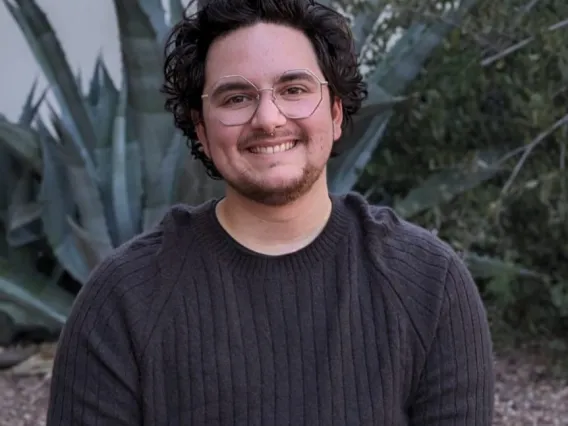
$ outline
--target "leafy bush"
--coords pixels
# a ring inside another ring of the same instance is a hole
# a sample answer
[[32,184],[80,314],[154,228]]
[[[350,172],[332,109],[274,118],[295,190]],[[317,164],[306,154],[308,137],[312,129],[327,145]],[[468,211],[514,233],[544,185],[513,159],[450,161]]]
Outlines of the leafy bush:
[[514,326],[524,325],[535,331],[560,331],[568,325],[568,177],[566,168],[568,136],[568,4],[562,0],[544,2],[515,0],[500,2],[482,1],[460,28],[455,28],[445,40],[443,48],[435,52],[409,90],[421,94],[420,102],[394,115],[381,143],[360,181],[358,189],[368,193],[373,201],[394,205],[414,188],[428,180],[433,171],[457,169],[485,162],[498,163],[500,170],[491,179],[450,202],[421,212],[412,219],[429,228],[434,228],[460,251],[473,251],[502,259],[515,266],[500,269],[498,274],[479,275],[479,283],[488,301],[497,304],[507,321]]

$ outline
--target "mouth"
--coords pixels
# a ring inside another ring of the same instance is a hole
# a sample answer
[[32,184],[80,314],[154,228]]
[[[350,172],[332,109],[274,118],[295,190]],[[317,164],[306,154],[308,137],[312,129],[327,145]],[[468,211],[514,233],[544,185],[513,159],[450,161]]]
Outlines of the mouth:
[[285,142],[277,145],[267,146],[255,146],[248,148],[248,151],[254,154],[275,154],[284,152],[292,150],[298,143],[298,139],[293,141]]

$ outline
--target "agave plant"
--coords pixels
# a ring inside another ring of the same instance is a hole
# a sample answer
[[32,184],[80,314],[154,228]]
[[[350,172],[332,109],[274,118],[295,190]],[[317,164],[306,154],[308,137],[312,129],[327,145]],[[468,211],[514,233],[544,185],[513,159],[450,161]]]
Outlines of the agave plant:
[[[180,133],[174,129],[170,115],[165,112],[159,89],[162,79],[161,68],[162,46],[168,27],[160,0],[114,1],[118,21],[123,67],[122,88],[116,88],[102,60],[97,61],[88,93],[83,95],[49,21],[34,0],[17,0],[13,3],[4,0],[40,64],[61,111],[60,115],[52,111],[50,124],[37,118],[35,127],[20,128],[3,123],[4,139],[15,152],[27,141],[31,149],[22,159],[42,176],[39,199],[41,210],[42,231],[60,263],[79,282],[84,283],[91,269],[114,248],[155,224],[171,204],[178,201],[199,202],[211,196],[216,189],[215,184],[207,179],[203,170],[185,161],[185,145]],[[180,1],[170,1],[170,16],[173,21],[178,20],[183,9]],[[180,187],[179,182],[192,182]]]
[[[4,0],[35,54],[58,104],[61,115],[52,108],[51,121],[47,123],[36,115],[38,104],[33,87],[18,124],[0,120],[0,161],[18,160],[19,170],[12,183],[0,187],[0,209],[5,230],[6,251],[33,250],[30,244],[46,240],[59,263],[60,267],[80,283],[84,283],[91,269],[116,246],[154,225],[173,202],[196,204],[218,194],[222,187],[207,177],[202,166],[196,162],[186,160],[188,156],[181,134],[174,129],[171,119],[164,111],[159,89],[161,81],[162,45],[169,26],[180,18],[183,9],[179,0],[170,0],[170,23],[166,22],[161,0],[114,0],[120,35],[123,69],[123,87],[115,87],[102,60],[97,61],[88,94],[81,92],[53,30],[45,15],[33,0]],[[363,168],[377,148],[395,106],[413,99],[404,94],[408,85],[418,74],[424,63],[453,25],[458,25],[474,4],[476,0],[464,0],[457,9],[448,12],[442,20],[431,23],[416,22],[409,27],[376,69],[366,76],[371,94],[354,120],[354,128],[341,143],[352,148],[330,163],[329,178],[331,192],[345,192],[353,189]],[[46,279],[35,278],[36,286],[28,285],[30,275],[20,269],[17,274],[5,275],[0,262],[0,295],[11,301],[10,307],[0,304],[0,310],[21,321],[29,321],[29,311],[36,318],[62,324],[72,299],[63,295],[48,297],[38,291],[59,289],[54,284],[58,273]],[[490,164],[467,172],[445,171],[402,198],[394,207],[406,218],[445,201],[493,176],[499,171],[499,164]],[[356,13],[352,20],[359,51],[369,39],[378,15],[376,8],[369,7]],[[25,271],[35,270],[26,262]],[[475,257],[482,268],[484,259]]]
[[73,299],[71,295],[56,285],[64,270],[58,265],[53,269],[41,272],[37,267],[37,255],[42,249],[41,241],[42,237],[41,207],[36,198],[41,184],[38,178],[42,168],[37,141],[34,134],[26,129],[35,117],[40,102],[33,103],[34,86],[25,104],[17,126],[8,123],[5,117],[0,116],[0,141],[19,140],[20,144],[14,145],[0,142],[0,168],[3,173],[3,183],[0,187],[0,345],[11,342],[16,334],[37,327],[51,331],[56,331],[68,315]]
[[[84,283],[93,267],[115,247],[153,226],[171,204],[178,202],[198,203],[219,193],[220,185],[207,177],[204,169],[196,163],[187,161],[186,148],[181,133],[175,130],[170,115],[165,112],[159,89],[162,79],[162,47],[169,25],[160,0],[114,1],[119,28],[123,68],[122,88],[115,86],[101,58],[97,60],[88,93],[82,94],[79,80],[74,77],[64,52],[49,21],[34,0],[3,1],[21,29],[44,74],[61,113],[50,105],[51,119],[47,122],[36,114],[44,95],[36,102],[35,86],[31,91],[19,121],[15,124],[0,118],[0,160],[3,170],[14,171],[0,188],[3,250],[0,254],[6,260],[15,259],[17,251],[34,252],[37,243],[47,242],[61,267],[79,283]],[[29,312],[42,311],[41,322],[49,318],[60,324],[64,321],[69,303],[56,311],[45,294],[45,288],[63,293],[54,283],[57,277],[38,277],[33,264],[18,261],[9,271],[0,262],[0,300],[9,300],[0,309],[18,322],[29,323]],[[170,23],[179,20],[184,9],[180,2],[172,0],[170,4]],[[66,294],[52,299],[72,301]]]

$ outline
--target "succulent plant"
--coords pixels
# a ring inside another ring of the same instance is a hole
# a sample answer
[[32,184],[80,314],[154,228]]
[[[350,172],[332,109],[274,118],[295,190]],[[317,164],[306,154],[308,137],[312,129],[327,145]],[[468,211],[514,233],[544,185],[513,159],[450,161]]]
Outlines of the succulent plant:
[[[82,95],[79,82],[74,78],[64,52],[46,16],[33,0],[16,0],[15,5],[5,0],[8,9],[19,25],[48,80],[50,89],[56,98],[61,114],[51,107],[51,123],[46,123],[37,116],[33,128],[30,122],[13,125],[3,121],[3,138],[15,152],[23,146],[30,148],[19,157],[41,176],[41,185],[36,201],[35,220],[41,217],[43,233],[63,267],[77,280],[83,283],[94,266],[115,247],[154,225],[172,203],[180,201],[195,203],[202,201],[219,189],[219,185],[209,180],[198,164],[186,161],[184,139],[172,124],[171,116],[164,110],[162,97],[159,91],[162,80],[162,43],[168,27],[161,1],[115,1],[115,7],[119,25],[123,70],[122,88],[116,88],[102,59],[97,60],[88,93]],[[172,19],[177,20],[182,9],[180,2],[170,1]]]
[[[115,6],[119,29],[123,69],[122,87],[115,86],[102,59],[97,60],[88,93],[83,94],[51,25],[43,12],[33,0],[3,1],[21,29],[47,80],[60,112],[50,105],[51,115],[49,123],[37,114],[39,103],[45,102],[43,93],[37,101],[34,84],[19,121],[15,124],[0,118],[0,159],[7,178],[0,187],[0,206],[5,250],[1,253],[6,260],[17,250],[35,251],[37,244],[49,245],[61,268],[80,283],[84,283],[93,267],[114,248],[154,225],[170,205],[177,202],[198,203],[220,192],[220,184],[209,179],[201,165],[189,160],[182,134],[174,128],[171,116],[165,111],[159,90],[162,80],[162,45],[169,26],[160,0],[116,1]],[[17,268],[18,277],[1,273],[0,293],[20,308],[38,298],[31,286],[24,285],[22,277],[35,272],[35,265],[26,263]],[[179,20],[183,9],[180,2],[172,0],[170,4],[170,20]],[[35,276],[30,280],[44,288],[47,278]],[[62,314],[53,318],[61,325],[66,316]],[[11,308],[11,317],[24,318]],[[62,291],[52,283],[53,290]]]

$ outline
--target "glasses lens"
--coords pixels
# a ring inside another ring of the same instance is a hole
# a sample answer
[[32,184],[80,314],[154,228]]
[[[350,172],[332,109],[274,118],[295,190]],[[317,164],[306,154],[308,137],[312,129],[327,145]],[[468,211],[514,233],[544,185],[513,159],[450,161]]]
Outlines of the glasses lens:
[[[249,121],[257,109],[260,97],[259,92],[253,84],[242,76],[228,76],[220,79],[214,86],[208,95],[213,112],[224,125],[240,125]],[[273,99],[275,104],[284,116],[293,119],[308,118],[320,104],[322,97],[321,81],[311,72],[304,70],[293,70],[286,72],[280,76],[273,86]]]
[[274,86],[274,95],[276,104],[283,114],[289,118],[305,118],[309,116],[313,113],[320,103],[322,94],[320,82],[316,76],[307,71],[301,70],[295,71],[294,69],[283,74],[279,80]]
[[212,89],[209,96],[210,98],[211,106],[219,120],[226,125],[237,125],[246,123],[253,115],[257,105],[258,97],[258,92],[255,86],[253,85],[243,77],[238,76],[222,77]]

